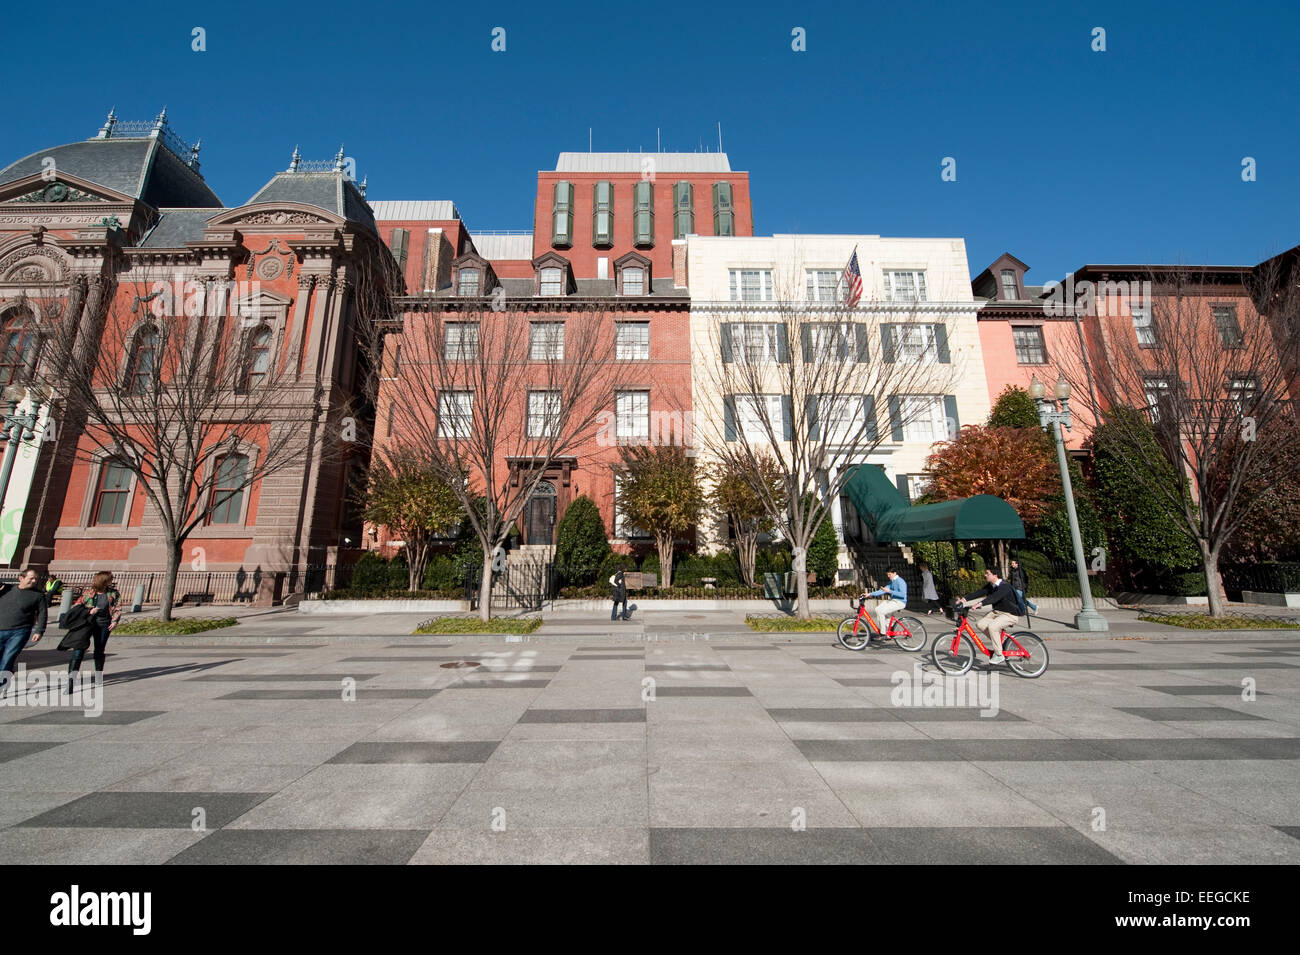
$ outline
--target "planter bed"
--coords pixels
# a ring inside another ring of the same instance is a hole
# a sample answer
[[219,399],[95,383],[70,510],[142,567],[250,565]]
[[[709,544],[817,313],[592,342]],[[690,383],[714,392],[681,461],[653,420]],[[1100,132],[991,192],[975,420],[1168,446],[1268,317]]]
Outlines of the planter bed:
[[1275,593],[1248,591],[1242,591],[1242,603],[1273,606],[1295,607],[1300,608],[1300,593]]
[[456,613],[468,611],[469,603],[465,600],[443,599],[400,599],[379,598],[373,599],[315,600],[302,600],[298,605],[298,612],[306,614],[369,614],[392,613]]

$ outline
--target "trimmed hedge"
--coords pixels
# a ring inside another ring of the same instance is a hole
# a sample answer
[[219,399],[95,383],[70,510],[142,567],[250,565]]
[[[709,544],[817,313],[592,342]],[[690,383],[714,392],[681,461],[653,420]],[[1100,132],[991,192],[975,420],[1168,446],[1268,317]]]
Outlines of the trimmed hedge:
[[745,618],[747,625],[752,629],[759,632],[835,632],[841,619],[834,619],[823,617],[813,617],[809,619],[761,617],[749,615]]
[[378,590],[364,590],[348,589],[327,591],[307,595],[307,599],[328,601],[341,600],[385,600],[408,599],[412,600],[431,599],[466,599],[464,586],[455,586],[436,589],[427,589],[412,591],[405,588],[397,588]]
[[181,635],[198,633],[232,626],[238,623],[237,618],[181,618],[165,621],[156,618],[134,619],[121,623],[111,632],[115,635]]
[[431,620],[419,626],[413,634],[525,634],[535,632],[544,622],[539,618],[496,618],[486,621],[477,618],[459,617],[445,617]]
[[[628,591],[629,602],[635,602],[636,598],[693,599],[765,599],[762,587],[720,586],[713,588],[699,586],[660,588],[647,588]],[[565,587],[559,593],[559,599],[610,599],[608,584],[603,586],[577,587]],[[834,587],[810,587],[808,596],[812,599],[848,597],[856,596],[860,591],[852,586]]]

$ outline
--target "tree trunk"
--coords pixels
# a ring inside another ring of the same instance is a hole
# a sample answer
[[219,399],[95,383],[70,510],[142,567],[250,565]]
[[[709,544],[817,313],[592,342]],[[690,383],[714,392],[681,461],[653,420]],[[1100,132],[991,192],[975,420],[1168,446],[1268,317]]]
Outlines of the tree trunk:
[[1209,611],[1211,617],[1220,618],[1226,616],[1226,596],[1223,590],[1221,575],[1218,568],[1218,562],[1219,554],[1217,549],[1211,549],[1205,541],[1201,541],[1202,559],[1204,572],[1206,580]]
[[660,564],[660,587],[670,587],[672,583],[672,572],[674,548],[674,540],[673,535],[658,534],[656,540]]
[[746,586],[753,587],[755,582],[757,534],[737,531],[737,551],[741,576]]
[[167,562],[161,598],[161,620],[166,621],[172,620],[172,613],[175,597],[177,578],[182,555],[183,542],[168,543]]
[[[806,547],[792,546],[792,569],[796,578],[797,608],[797,615],[799,619],[810,619],[811,615],[808,590],[807,575]],[[794,552],[800,553],[801,557],[793,557]]]
[[492,548],[484,547],[484,560],[482,570],[482,577],[479,592],[479,610],[480,620],[487,621],[491,619],[491,609],[490,602],[492,590]]
[[412,546],[408,541],[408,591],[418,591],[421,587],[425,569],[427,565],[429,548],[427,544]]

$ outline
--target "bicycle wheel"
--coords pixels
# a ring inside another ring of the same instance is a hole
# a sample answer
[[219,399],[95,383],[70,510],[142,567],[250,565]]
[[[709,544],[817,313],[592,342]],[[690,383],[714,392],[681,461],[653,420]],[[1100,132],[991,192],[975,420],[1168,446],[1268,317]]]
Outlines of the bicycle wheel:
[[896,617],[896,622],[893,628],[893,634],[895,642],[899,647],[908,652],[917,652],[923,649],[927,642],[927,635],[924,625],[918,618],[911,616]]
[[856,615],[844,618],[837,627],[837,638],[842,646],[850,650],[859,651],[865,648],[869,641],[871,634],[868,624],[863,620],[857,627],[855,632],[855,624],[859,619]]
[[964,635],[958,636],[953,630],[939,635],[932,644],[931,655],[937,666],[944,672],[950,675],[962,675],[970,670],[974,661],[976,650],[969,638]]
[[[1036,678],[1046,671],[1049,661],[1049,655],[1044,641],[1030,631],[1021,631],[1011,634],[1003,643],[1003,651],[1007,664],[1017,675],[1027,678]],[[1027,652],[1029,656],[1011,656],[1019,650]]]

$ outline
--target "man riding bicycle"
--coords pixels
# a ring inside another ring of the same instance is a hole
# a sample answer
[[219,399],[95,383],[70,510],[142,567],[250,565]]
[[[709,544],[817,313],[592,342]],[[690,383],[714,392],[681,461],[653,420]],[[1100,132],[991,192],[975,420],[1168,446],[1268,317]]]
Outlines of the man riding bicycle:
[[890,615],[895,614],[905,609],[907,601],[907,585],[903,578],[891,569],[886,572],[889,582],[887,588],[873,591],[864,595],[866,597],[875,597],[888,595],[890,599],[885,600],[879,603],[874,610],[874,614],[879,625],[879,630],[883,640],[883,635],[888,633],[888,622]]
[[958,605],[972,611],[986,602],[991,610],[974,624],[987,638],[986,645],[992,652],[990,664],[1002,664],[1006,662],[1002,652],[1001,631],[1015,626],[1019,618],[1019,604],[1014,590],[1009,583],[1001,579],[993,569],[985,569],[986,586],[958,600]]

